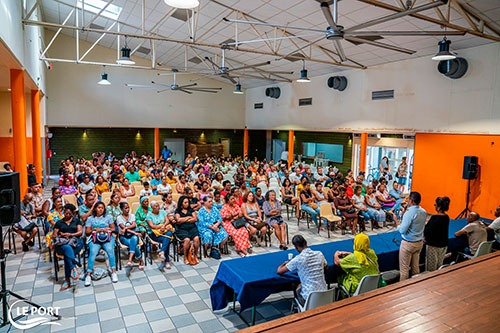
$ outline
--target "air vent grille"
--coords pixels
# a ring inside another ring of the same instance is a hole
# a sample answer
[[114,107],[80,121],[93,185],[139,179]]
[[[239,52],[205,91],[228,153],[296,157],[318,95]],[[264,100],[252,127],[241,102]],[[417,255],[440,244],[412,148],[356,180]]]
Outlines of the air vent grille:
[[201,59],[195,56],[196,57],[193,57],[187,60],[190,62],[195,64],[199,64],[203,61]]
[[138,53],[141,53],[147,55],[151,52],[151,49],[146,47],[141,46],[141,48],[140,46],[137,50]]
[[299,99],[299,106],[305,106],[312,105],[312,98],[302,98],[304,99]]
[[263,103],[255,103],[254,105],[254,109],[263,109]]
[[394,97],[394,90],[382,90],[380,91],[372,91],[372,100],[376,100],[393,99]]

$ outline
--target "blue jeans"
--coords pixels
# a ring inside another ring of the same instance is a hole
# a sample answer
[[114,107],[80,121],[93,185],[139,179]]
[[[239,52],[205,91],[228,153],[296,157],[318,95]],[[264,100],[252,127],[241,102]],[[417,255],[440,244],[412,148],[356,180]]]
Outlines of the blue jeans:
[[369,214],[369,211],[363,211],[361,210],[360,212],[362,216],[363,216],[365,221],[367,221],[373,219],[372,215]]
[[317,216],[319,215],[320,211],[319,207],[315,209],[306,204],[302,204],[300,209],[306,212],[311,215],[311,217],[315,225],[318,225]]
[[161,244],[161,248],[160,251],[164,253],[165,258],[165,262],[169,262],[170,261],[169,254],[169,247],[171,239],[170,237],[172,237],[173,233],[169,231],[164,235],[166,236],[157,236],[153,233],[150,233],[149,236],[152,240],[156,242]]
[[139,240],[137,236],[133,235],[132,237],[128,238],[124,236],[120,236],[120,241],[121,243],[129,248],[129,254],[134,253],[136,259],[137,259],[141,258],[142,254],[140,249],[138,245]]
[[95,260],[101,248],[106,252],[108,257],[110,268],[111,270],[116,269],[116,261],[114,249],[115,249],[115,240],[114,235],[110,241],[102,244],[96,244],[91,241],[88,244],[89,249],[90,253],[89,252],[88,262],[87,273],[92,273],[95,261]]
[[79,238],[78,241],[77,246],[73,248],[71,245],[67,244],[60,246],[56,246],[55,249],[56,253],[57,253],[64,256],[64,263],[65,277],[66,279],[70,279],[72,269],[75,267],[73,261],[75,258],[75,254],[80,253],[83,247],[83,241]]

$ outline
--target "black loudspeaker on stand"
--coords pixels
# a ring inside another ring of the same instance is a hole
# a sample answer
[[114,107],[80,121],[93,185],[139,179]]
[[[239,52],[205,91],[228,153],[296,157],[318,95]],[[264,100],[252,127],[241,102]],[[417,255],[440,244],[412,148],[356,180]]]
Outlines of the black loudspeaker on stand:
[[470,198],[470,192],[471,194],[470,187],[471,179],[476,179],[478,174],[478,156],[464,156],[463,173],[462,178],[467,180],[467,184],[466,205],[462,212],[455,218],[457,219],[466,218],[470,212],[469,206]]
[[[20,196],[19,173],[0,173],[0,257],[0,265],[1,285],[0,298],[2,305],[2,320],[0,324],[0,328],[10,324],[8,313],[9,310],[8,297],[14,297],[37,309],[42,308],[42,306],[32,302],[21,296],[7,289],[6,276],[6,264],[7,256],[10,250],[4,249],[4,243],[3,226],[9,226],[20,221]],[[16,320],[24,316],[20,316],[13,319]],[[54,316],[59,320],[61,316]]]

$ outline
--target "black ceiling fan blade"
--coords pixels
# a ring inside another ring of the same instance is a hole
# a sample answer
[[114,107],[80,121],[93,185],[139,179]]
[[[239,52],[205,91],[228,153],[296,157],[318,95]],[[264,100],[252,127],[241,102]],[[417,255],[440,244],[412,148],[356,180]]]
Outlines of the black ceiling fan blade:
[[429,36],[458,35],[460,36],[465,35],[466,31],[445,31],[447,32],[441,31],[353,31],[351,32],[346,32],[344,37],[352,37],[350,36],[356,37],[379,36]]
[[189,91],[181,88],[177,88],[179,89],[176,89],[176,91],[180,91],[188,94],[192,94],[193,93]]
[[190,87],[197,86],[197,83],[194,83],[190,84],[179,86],[179,89],[189,88]]
[[237,84],[237,81],[231,76],[226,73],[222,73],[224,74],[220,74],[221,77],[226,79],[230,81],[232,82],[230,83]]
[[386,22],[392,20],[406,16],[419,12],[437,7],[446,4],[449,0],[438,0],[436,1],[419,6],[392,14],[376,19],[360,24],[354,26],[344,30],[344,32],[350,32],[369,27]]
[[267,61],[262,63],[251,65],[247,65],[235,68],[229,69],[228,72],[241,70],[253,68],[257,67],[261,67],[267,65],[268,65],[272,62],[269,61]]
[[356,43],[363,43],[378,47],[385,48],[383,49],[388,49],[399,52],[412,55],[412,54],[416,53],[416,51],[388,44],[361,38],[355,37],[347,37],[346,40],[349,41]]
[[194,89],[187,88],[191,91],[196,92],[202,92],[213,93],[217,93],[223,88],[217,89],[219,90],[214,90],[200,89],[192,88]]
[[205,57],[205,60],[209,62],[213,67],[218,69],[219,67],[220,69],[220,66],[214,62],[211,58],[207,57]]

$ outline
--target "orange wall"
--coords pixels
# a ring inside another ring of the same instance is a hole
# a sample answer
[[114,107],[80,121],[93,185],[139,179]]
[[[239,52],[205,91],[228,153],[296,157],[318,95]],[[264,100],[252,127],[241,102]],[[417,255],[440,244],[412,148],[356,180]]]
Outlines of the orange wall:
[[[0,137],[0,162],[10,162],[13,167],[17,169],[14,165],[14,156],[13,137]],[[31,136],[26,138],[27,150],[27,164],[33,164],[33,153],[32,140]]]
[[494,218],[493,212],[500,203],[500,197],[497,192],[500,187],[500,178],[498,174],[500,170],[500,136],[490,135],[429,134],[417,134],[415,141],[415,151],[412,190],[420,192],[422,196],[422,206],[430,213],[434,213],[433,203],[436,197],[446,195],[450,197],[451,201],[449,216],[454,219],[465,207],[467,188],[467,180],[462,179],[463,163],[463,156],[478,156],[479,160],[480,170],[478,178],[471,181],[471,197],[469,207],[472,211],[478,212],[484,218]]

